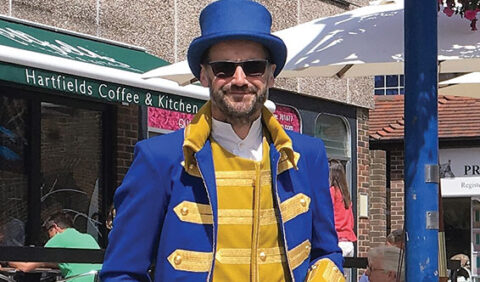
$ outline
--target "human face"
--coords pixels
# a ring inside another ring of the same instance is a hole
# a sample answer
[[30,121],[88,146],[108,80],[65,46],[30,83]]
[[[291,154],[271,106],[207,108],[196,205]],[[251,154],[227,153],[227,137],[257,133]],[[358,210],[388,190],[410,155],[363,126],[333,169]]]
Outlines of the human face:
[[382,267],[378,267],[379,263],[369,263],[366,271],[366,275],[368,276],[370,282],[394,282],[396,281],[396,277],[395,272],[391,271],[385,271]]
[[[257,76],[250,76],[246,75],[241,65],[236,66],[234,74],[228,77],[218,77],[214,74],[210,65],[206,64],[201,67],[200,80],[202,85],[210,88],[210,96],[212,103],[212,113],[213,117],[219,120],[228,122],[238,120],[242,120],[251,122],[260,116],[262,106],[268,97],[268,88],[272,87],[274,82],[273,74],[275,69],[275,65],[269,63],[266,67],[265,74]],[[253,41],[239,40],[231,40],[218,43],[211,47],[208,54],[208,62],[226,61],[235,62],[241,62],[251,60],[263,60],[267,59],[267,55],[262,45]]]
[[55,236],[55,235],[59,233],[59,227],[55,224],[54,224],[47,230],[49,238],[51,238]]

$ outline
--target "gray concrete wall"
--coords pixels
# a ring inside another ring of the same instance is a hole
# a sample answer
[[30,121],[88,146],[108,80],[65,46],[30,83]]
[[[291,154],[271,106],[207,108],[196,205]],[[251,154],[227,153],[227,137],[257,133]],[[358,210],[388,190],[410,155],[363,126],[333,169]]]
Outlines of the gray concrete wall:
[[[199,35],[198,17],[202,8],[212,1],[208,0],[73,0],[66,1],[58,0],[0,0],[0,14],[7,15],[18,18],[101,37],[143,47],[152,53],[170,62],[177,62],[185,59],[188,46],[192,39]],[[373,77],[350,79],[320,78],[277,79],[276,87],[301,93],[369,108],[373,107]],[[273,18],[272,30],[275,31],[313,20],[317,18],[337,14],[357,7],[353,5],[343,6],[327,0],[258,0],[271,11]],[[363,6],[368,4],[368,0],[349,0],[354,4]]]

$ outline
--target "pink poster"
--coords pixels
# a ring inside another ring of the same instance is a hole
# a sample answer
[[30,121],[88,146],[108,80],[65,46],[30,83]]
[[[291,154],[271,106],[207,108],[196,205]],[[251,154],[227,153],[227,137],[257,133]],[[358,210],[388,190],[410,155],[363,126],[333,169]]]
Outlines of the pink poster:
[[[194,115],[192,114],[183,113],[174,111],[151,107],[148,107],[148,126],[161,129],[174,131],[186,127],[190,123]],[[276,109],[274,113],[275,118],[278,120],[284,129],[301,132],[301,123],[300,118],[298,112],[295,108],[281,105],[277,105]]]
[[284,129],[290,130],[301,133],[301,120],[298,111],[294,108],[289,106],[277,105],[274,114],[275,118],[277,119]]
[[170,130],[174,131],[186,127],[190,123],[194,116],[194,114],[183,113],[174,111],[157,108],[149,107],[148,110],[148,126],[161,129]]

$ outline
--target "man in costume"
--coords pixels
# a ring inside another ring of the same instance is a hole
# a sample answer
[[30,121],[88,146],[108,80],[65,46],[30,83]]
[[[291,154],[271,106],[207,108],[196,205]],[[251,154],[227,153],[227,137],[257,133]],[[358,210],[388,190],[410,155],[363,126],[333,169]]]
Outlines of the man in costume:
[[268,96],[268,90],[283,67],[286,59],[286,47],[282,40],[270,33],[271,15],[265,7],[256,2],[247,0],[222,0],[211,3],[200,14],[202,35],[192,41],[188,51],[188,61],[192,72],[204,86],[210,88],[210,100],[200,110],[185,130],[139,142],[136,147],[134,161],[122,184],[116,191],[114,201],[117,213],[111,233],[101,276],[102,281],[147,280],[149,266],[154,263],[155,281],[304,281],[309,273],[328,267],[323,281],[342,281],[342,253],[337,244],[328,179],[328,164],[324,147],[321,140],[291,132],[286,132],[263,105]]

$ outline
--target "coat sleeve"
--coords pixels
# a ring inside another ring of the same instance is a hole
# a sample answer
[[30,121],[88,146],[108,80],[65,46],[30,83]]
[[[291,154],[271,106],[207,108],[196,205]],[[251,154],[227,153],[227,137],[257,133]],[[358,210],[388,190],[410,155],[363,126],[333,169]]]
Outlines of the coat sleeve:
[[312,242],[311,261],[310,266],[316,263],[319,259],[328,258],[334,262],[339,269],[343,271],[343,258],[341,250],[338,246],[338,239],[334,223],[334,219],[332,199],[330,192],[329,181],[329,173],[328,162],[323,143],[321,141],[316,150],[316,157],[312,165],[309,169],[311,179],[312,187]]
[[[134,160],[121,185],[116,191],[114,197],[114,203],[116,210],[116,216],[113,222],[113,227],[109,235],[109,242],[106,252],[103,267],[100,274],[101,281],[149,281],[148,270],[155,258],[167,206],[168,190],[168,168],[160,168],[156,164],[148,143],[143,141],[135,145]],[[163,163],[158,159],[156,163]]]

